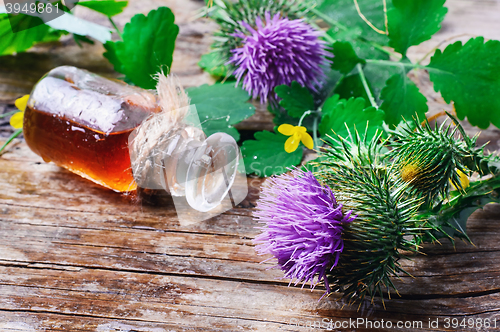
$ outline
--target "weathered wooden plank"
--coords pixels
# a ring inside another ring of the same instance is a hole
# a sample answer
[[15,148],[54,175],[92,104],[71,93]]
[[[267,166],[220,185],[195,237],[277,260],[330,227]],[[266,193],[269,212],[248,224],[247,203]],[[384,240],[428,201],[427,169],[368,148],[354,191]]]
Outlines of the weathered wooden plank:
[[[20,223],[6,219],[0,226],[0,248],[3,253],[2,258],[7,265],[9,261],[32,264],[34,262],[75,267],[82,267],[151,272],[191,276],[202,275],[206,277],[227,278],[249,281],[276,283],[281,273],[274,270],[267,270],[270,264],[258,264],[263,259],[255,254],[251,240],[225,236],[179,232],[162,232],[138,229],[114,229],[108,230],[65,225],[62,221],[59,225],[37,225],[35,217],[33,222]],[[413,279],[402,277],[406,281],[400,285],[400,293],[406,295],[442,294],[446,296],[493,290],[500,288],[500,283],[498,265],[500,257],[500,250],[478,251],[466,253],[461,252],[415,256],[412,261],[403,261],[401,265],[417,278]],[[498,242],[498,235],[491,242],[483,241],[484,245]],[[434,285],[430,287],[421,288],[431,281]],[[475,283],[480,278],[485,282]]]
[[[7,153],[0,161],[0,179],[5,189],[0,194],[0,238],[3,267],[18,266],[26,271],[24,278],[31,278],[33,269],[50,269],[60,273],[94,270],[121,273],[143,274],[184,279],[200,279],[208,282],[226,280],[237,283],[251,283],[258,287],[285,287],[286,281],[277,280],[281,274],[274,270],[266,270],[269,265],[257,264],[261,260],[253,252],[251,240],[257,233],[249,209],[236,209],[217,218],[194,225],[179,225],[171,207],[141,206],[138,202],[93,184],[53,165],[44,163],[22,143],[12,152]],[[439,301],[434,305],[449,311],[467,299],[473,299],[497,295],[499,288],[499,235],[496,225],[500,209],[498,205],[487,206],[485,212],[474,214],[469,223],[469,230],[472,240],[477,243],[476,247],[458,242],[455,248],[446,242],[441,246],[427,245],[424,250],[428,256],[418,256],[403,264],[416,278],[403,277],[401,282],[396,283],[404,298],[386,303],[388,307],[394,303],[412,309],[404,314],[428,318],[436,308],[429,309],[429,301]],[[340,313],[327,311],[306,321],[314,321],[327,317],[343,318],[346,314],[356,317],[365,317],[356,312],[356,308],[348,308]],[[388,311],[383,313],[375,312],[372,317],[394,319],[402,312]],[[304,292],[318,301],[322,292],[321,288],[312,293],[281,288],[282,292]],[[116,287],[115,292],[129,293],[130,286]],[[455,312],[456,315],[471,315],[471,312]],[[331,306],[324,299],[318,306]],[[42,287],[49,280],[37,283]],[[128,321],[118,317],[120,324]],[[415,301],[425,303],[418,307]],[[463,310],[477,308],[464,306]],[[381,311],[380,299],[376,304]]]
[[[0,160],[0,165],[4,170],[0,176],[6,190],[0,194],[0,212],[5,223],[1,227],[2,246],[7,253],[4,259],[30,263],[39,262],[83,267],[87,266],[180,274],[184,274],[188,271],[209,276],[272,282],[281,275],[275,271],[266,271],[267,265],[257,264],[261,259],[253,251],[251,239],[257,235],[256,222],[251,218],[249,209],[235,209],[219,217],[193,225],[182,225],[177,222],[173,207],[143,206],[132,200],[117,193],[104,189],[59,168],[48,164],[33,162],[39,158],[22,145],[19,154],[22,160],[12,159]],[[441,246],[428,245],[425,249],[427,256],[415,256],[412,261],[402,263],[416,278],[405,282],[401,287],[401,294],[454,294],[485,291],[498,288],[497,278],[489,278],[487,282],[471,286],[467,284],[490,272],[496,277],[500,247],[499,235],[496,229],[499,206],[495,205],[487,208],[488,213],[476,214],[469,222],[472,240],[478,242],[477,246],[467,245],[459,242],[455,247],[446,242]],[[422,287],[430,280],[438,277],[437,287]],[[27,259],[16,259],[17,253],[22,253]],[[180,256],[183,262],[176,264]]]
[[[3,185],[0,195],[0,201],[11,206],[3,214],[8,214],[17,204],[19,213],[23,213],[23,207],[41,207],[45,210],[52,209],[56,211],[53,217],[56,221],[59,216],[71,215],[72,211],[93,213],[95,218],[99,218],[103,214],[108,215],[108,224],[115,222],[134,223],[135,227],[156,227],[161,230],[169,227],[180,228],[172,203],[165,206],[155,206],[144,204],[133,195],[122,195],[103,188],[52,164],[45,163],[23,144],[19,148],[5,154],[0,159],[0,178]],[[192,231],[212,233],[244,235],[256,233],[255,224],[248,216],[252,213],[247,209],[236,209],[224,214],[223,219],[217,221],[213,220],[188,226]],[[258,192],[262,179],[249,179],[250,190]]]
[[[297,288],[291,289],[276,285],[262,285],[224,280],[211,280],[149,274],[100,270],[61,271],[44,268],[31,268],[31,275],[26,275],[25,270],[15,267],[0,267],[0,298],[9,299],[0,303],[0,311],[15,310],[19,311],[70,315],[79,317],[119,319],[123,322],[134,321],[153,323],[170,323],[189,328],[201,326],[212,318],[215,322],[214,327],[231,328],[234,322],[224,326],[224,321],[240,321],[236,325],[254,324],[256,321],[267,324],[268,331],[283,328],[293,319],[304,321],[331,318],[337,320],[364,317],[369,319],[402,320],[426,320],[438,317],[497,317],[499,294],[489,294],[461,299],[450,305],[450,301],[446,299],[432,299],[404,301],[396,299],[386,302],[386,310],[380,304],[362,307],[360,311],[342,309],[343,303],[326,299],[318,302],[319,290],[308,292]],[[293,302],[293,312],[289,308]],[[258,326],[257,330],[264,330]]]
[[[272,263],[259,264],[264,258],[255,254],[252,240],[258,233],[251,209],[237,208],[209,220],[189,225],[178,223],[172,204],[153,206],[132,195],[126,196],[107,190],[54,165],[45,163],[22,143],[10,147],[0,160],[0,331],[232,331],[241,330],[264,331],[310,331],[325,321],[340,322],[359,319],[391,321],[394,325],[399,321],[422,322],[422,329],[414,326],[403,331],[487,331],[493,328],[445,328],[445,318],[495,318],[500,328],[500,232],[498,228],[500,205],[491,205],[472,215],[468,223],[468,232],[475,246],[459,242],[454,246],[444,241],[442,245],[424,245],[423,252],[427,255],[417,255],[401,263],[415,278],[404,276],[396,284],[402,296],[385,302],[385,310],[379,297],[372,306],[365,302],[359,307],[344,307],[337,295],[321,299],[324,289],[320,287],[311,292],[297,287],[288,288],[280,270],[268,270]],[[77,65],[108,76],[116,75],[102,56],[102,45],[86,46],[82,52],[70,39],[62,42],[38,47],[28,54],[0,58],[0,112],[17,97],[27,92],[40,75],[51,68],[63,64]],[[174,70],[187,87],[212,81],[195,64],[209,46],[214,25],[206,20],[190,21],[193,11],[203,5],[201,1],[130,1],[130,6],[117,20],[120,26],[138,11],[146,13],[149,9],[163,5],[172,6],[181,29],[174,61]],[[430,41],[410,49],[410,59],[418,59],[442,41],[465,32],[498,39],[500,1],[484,0],[479,1],[455,0],[448,3],[450,10],[441,32]],[[448,107],[433,91],[424,72],[413,78],[430,98],[431,111]],[[272,127],[268,113],[264,110],[241,127],[254,130]],[[249,183],[252,194],[243,206],[253,206],[262,180],[250,178]],[[500,130],[487,130],[484,140],[494,140],[492,148],[498,148]],[[370,331],[374,328],[352,326],[341,330]],[[106,18],[93,15],[89,18],[101,24],[108,24]],[[429,321],[440,322],[437,328],[429,327]],[[4,119],[0,129],[9,128]],[[382,327],[381,331],[399,330]]]

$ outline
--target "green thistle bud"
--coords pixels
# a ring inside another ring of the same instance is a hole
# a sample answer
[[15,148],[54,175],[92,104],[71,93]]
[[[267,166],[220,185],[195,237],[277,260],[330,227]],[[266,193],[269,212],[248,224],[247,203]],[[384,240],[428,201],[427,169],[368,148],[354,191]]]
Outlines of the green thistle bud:
[[[395,139],[391,145],[393,149],[388,155],[393,158],[395,166],[401,179],[424,196],[430,202],[439,195],[446,197],[450,189],[456,188],[463,190],[461,178],[462,174],[469,174],[471,170],[467,166],[476,153],[475,145],[476,137],[470,139],[457,121],[453,130],[451,124],[446,126],[446,121],[441,125],[433,130],[427,122],[422,126],[418,122],[414,131],[404,127],[401,132],[393,132]],[[461,132],[461,138],[456,132]]]
[[[390,278],[402,274],[408,274],[400,265],[399,261],[405,258],[403,251],[418,251],[418,247],[413,239],[421,235],[424,229],[415,227],[414,217],[422,202],[421,198],[408,197],[408,184],[392,176],[393,170],[369,163],[377,158],[369,152],[380,151],[378,140],[381,136],[376,136],[367,147],[358,148],[363,154],[352,154],[352,144],[345,144],[339,149],[325,153],[319,169],[316,173],[316,177],[332,188],[339,202],[356,215],[356,219],[344,227],[343,239],[344,247],[337,266],[328,273],[328,280],[331,290],[340,292],[352,303],[363,299],[367,296],[372,299],[378,295],[382,298],[384,293],[390,294],[390,289],[396,289]],[[358,146],[365,143],[357,141]]]

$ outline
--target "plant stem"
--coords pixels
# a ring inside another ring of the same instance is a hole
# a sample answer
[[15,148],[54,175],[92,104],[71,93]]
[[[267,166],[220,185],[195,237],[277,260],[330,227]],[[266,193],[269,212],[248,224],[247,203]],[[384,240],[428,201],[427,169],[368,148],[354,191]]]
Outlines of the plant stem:
[[315,148],[319,148],[318,135],[317,137],[318,123],[318,119],[320,118],[320,114],[318,113],[317,117],[316,115],[313,121],[313,136],[314,146]]
[[313,138],[314,146],[316,147],[320,146],[318,144],[318,138],[317,134],[318,126],[318,120],[321,116],[321,112],[319,111],[314,111],[310,110],[305,112],[304,112],[299,121],[298,126],[301,126],[304,119],[306,117],[311,114],[316,114],[313,121]]
[[327,95],[326,97],[321,104],[318,109],[318,111],[320,114],[325,103],[332,95],[335,91],[338,86],[339,86],[346,76],[344,73],[339,79],[330,90]]
[[347,26],[346,26],[335,20],[334,20],[315,8],[312,8],[311,11],[312,12],[317,16],[330,25],[333,26],[337,27],[345,31],[349,30],[348,29]]
[[447,43],[451,42],[454,38],[455,39],[466,36],[472,36],[469,34],[465,33],[459,35],[453,36],[442,41],[436,46],[433,48],[421,58],[421,59],[417,61],[417,64],[421,64],[421,62],[425,60],[427,57],[436,52],[436,50],[444,44]]
[[356,66],[357,69],[364,88],[366,92],[370,102],[372,106],[378,109],[378,106],[368,85],[368,83],[364,74],[363,68],[362,68],[361,64],[358,63]]
[[412,63],[398,62],[386,60],[378,60],[368,59],[367,58],[366,63],[385,66],[392,66],[401,67],[399,68],[405,67],[413,69],[417,68],[418,69],[423,69],[429,71],[439,71],[441,70],[421,65],[417,63]]
[[120,31],[112,18],[113,17],[108,16],[108,18],[113,27],[115,28],[116,32],[119,36],[122,41],[123,39],[123,37],[121,31]]
[[0,114],[0,118],[4,118],[14,114],[20,111],[18,111],[18,110],[16,111],[12,111],[4,114]]
[[389,35],[388,27],[388,23],[387,8],[387,1],[385,0],[383,0],[384,12],[384,22],[386,35]]
[[298,127],[299,125],[300,127],[305,117],[310,114],[314,112],[317,112],[315,111],[307,110],[309,111],[304,112],[300,119],[298,123]]
[[[316,8],[312,8],[311,11],[313,13],[331,26],[334,26],[342,30],[347,31],[349,30],[348,27],[329,17],[320,11],[319,12]],[[360,36],[359,35],[356,39],[369,44],[375,48],[383,52],[395,57],[401,57],[401,55],[395,52],[389,50],[385,48],[381,45],[377,43],[368,40]],[[325,38],[332,43],[337,41],[326,33],[325,32]]]
[[358,1],[356,0],[354,0],[354,3],[359,16],[360,16],[361,19],[376,32],[380,34],[386,34],[386,32],[379,29],[365,17],[362,13],[359,7]]
[[21,129],[23,128],[19,129],[10,136],[9,138],[0,149],[0,154],[10,142],[22,133],[23,129]]

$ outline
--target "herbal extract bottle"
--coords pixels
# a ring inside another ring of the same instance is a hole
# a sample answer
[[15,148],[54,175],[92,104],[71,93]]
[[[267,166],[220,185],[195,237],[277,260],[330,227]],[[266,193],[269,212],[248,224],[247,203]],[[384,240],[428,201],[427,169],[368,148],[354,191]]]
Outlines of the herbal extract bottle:
[[190,119],[189,108],[165,111],[163,106],[171,102],[179,92],[179,86],[163,93],[165,100],[161,100],[162,94],[128,85],[120,81],[111,80],[74,67],[64,66],[53,69],[37,83],[30,95],[24,116],[23,132],[28,146],[47,162],[52,162],[105,187],[121,192],[136,190],[138,186],[150,189],[164,189],[173,196],[185,196],[190,206],[199,211],[208,211],[218,205],[228,193],[236,175],[239,159],[239,151],[235,141],[231,136],[223,133],[216,133],[207,138],[199,126],[193,125],[185,119]]

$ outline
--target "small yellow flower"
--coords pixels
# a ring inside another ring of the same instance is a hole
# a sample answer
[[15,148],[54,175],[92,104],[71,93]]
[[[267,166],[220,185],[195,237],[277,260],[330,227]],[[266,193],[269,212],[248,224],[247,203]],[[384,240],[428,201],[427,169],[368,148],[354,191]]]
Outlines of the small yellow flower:
[[29,95],[25,95],[15,101],[15,106],[21,111],[17,113],[16,113],[11,117],[10,121],[10,125],[16,129],[19,129],[23,127],[23,122],[24,114],[27,104],[29,97]]
[[458,188],[452,183],[451,182],[452,187],[456,190],[465,190],[468,186],[469,188],[470,183],[469,179],[467,175],[461,171],[457,169],[457,173],[458,173],[460,177],[460,181],[462,188]]
[[295,126],[288,124],[283,124],[279,126],[278,131],[282,134],[286,136],[290,136],[285,143],[285,150],[287,153],[291,153],[295,151],[298,147],[301,141],[307,148],[312,149],[314,148],[314,143],[312,137],[307,133],[307,129],[302,126]]

